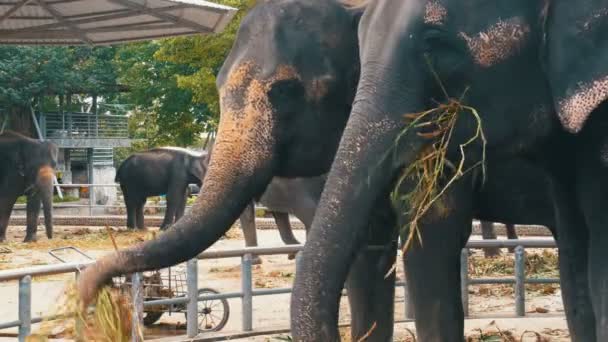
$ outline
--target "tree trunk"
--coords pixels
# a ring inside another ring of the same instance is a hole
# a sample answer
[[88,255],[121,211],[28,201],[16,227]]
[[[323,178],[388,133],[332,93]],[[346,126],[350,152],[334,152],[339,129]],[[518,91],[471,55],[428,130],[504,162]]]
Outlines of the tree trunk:
[[34,127],[31,116],[30,109],[23,107],[13,107],[8,110],[8,123],[6,128],[20,133],[30,137],[34,137]]

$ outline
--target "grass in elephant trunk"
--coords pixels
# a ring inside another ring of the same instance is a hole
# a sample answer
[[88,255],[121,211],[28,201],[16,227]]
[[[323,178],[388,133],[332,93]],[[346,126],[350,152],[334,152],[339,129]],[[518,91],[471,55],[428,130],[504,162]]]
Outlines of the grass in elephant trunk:
[[[446,212],[447,208],[440,198],[453,183],[465,174],[476,167],[481,166],[483,178],[485,175],[485,152],[486,140],[483,132],[481,118],[475,109],[462,104],[460,99],[451,98],[446,94],[448,102],[423,112],[404,115],[408,123],[404,130],[400,133],[396,140],[395,146],[399,144],[400,139],[412,130],[429,130],[425,132],[416,132],[419,137],[436,140],[427,148],[423,150],[415,162],[406,167],[391,194],[391,198],[396,207],[410,208],[406,214],[410,217],[409,223],[402,227],[402,232],[409,228],[403,249],[404,253],[411,245],[416,237],[422,245],[422,241],[419,229],[419,223],[423,216],[435,205],[439,215]],[[447,159],[447,149],[453,135],[454,128],[460,115],[467,112],[474,117],[477,124],[475,132],[471,137],[459,146],[461,157],[457,165]],[[482,141],[482,160],[465,169],[465,148],[478,140]],[[412,190],[404,194],[399,191],[405,182],[413,182]],[[447,169],[452,170],[452,174],[442,186],[441,182],[445,178]]]
[[[94,310],[86,313],[82,311],[77,290],[76,283],[72,282],[67,286],[63,296],[63,300],[56,310],[56,315],[61,315],[62,319],[51,321],[43,321],[39,331],[27,337],[26,341],[48,341],[49,337],[76,338],[77,326],[81,326],[81,339],[86,341],[119,342],[126,342],[131,340],[132,334],[132,305],[131,298],[118,289],[107,287],[102,288],[97,297]],[[140,326],[136,334],[143,340],[143,332]]]
[[[140,324],[135,325],[137,330],[135,335],[132,330],[134,328],[132,310],[133,306],[130,294],[130,286],[113,287],[104,286],[97,295],[92,312],[87,309],[83,309],[76,281],[71,281],[67,286],[63,294],[61,304],[57,306],[56,314],[65,319],[44,322],[39,332],[28,337],[27,341],[47,341],[49,336],[53,334],[53,330],[60,329],[61,333],[73,337],[80,337],[79,340],[109,342],[126,342],[131,341],[133,335],[138,336],[138,340],[143,340],[143,330]],[[117,252],[118,246],[111,227],[106,226],[106,232],[113,247]],[[153,240],[156,236],[153,231],[149,238]]]

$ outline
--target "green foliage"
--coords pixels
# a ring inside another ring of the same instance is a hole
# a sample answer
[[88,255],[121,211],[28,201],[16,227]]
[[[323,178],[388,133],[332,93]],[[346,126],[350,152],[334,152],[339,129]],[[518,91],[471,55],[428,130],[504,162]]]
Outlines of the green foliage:
[[143,145],[137,148],[147,148],[160,145],[170,145],[187,146],[196,143],[200,134],[207,128],[205,124],[209,116],[206,104],[193,104],[191,91],[178,87],[176,74],[194,72],[193,68],[187,65],[160,61],[153,57],[163,43],[154,41],[126,45],[119,49],[115,61],[119,74],[121,83],[129,87],[131,91],[123,96],[119,101],[132,104],[133,108],[129,125],[129,129],[134,138],[143,139]]
[[194,68],[193,72],[187,73],[181,73],[176,77],[179,87],[190,90],[196,103],[203,103],[207,105],[210,113],[217,119],[219,115],[219,104],[216,86],[216,77],[235,40],[241,21],[249,9],[255,5],[256,0],[219,0],[218,3],[238,8],[238,12],[231,22],[221,34],[203,36],[181,37],[169,39],[163,42],[160,49],[156,52],[155,57],[159,60],[176,63],[182,63]]
[[[79,201],[79,198],[65,195],[61,198],[60,199],[58,195],[55,195],[53,199],[54,203],[59,203],[74,202]],[[26,204],[27,200],[26,196],[19,196],[16,202],[18,204]]]
[[[0,106],[6,109],[28,107],[38,98],[51,95],[61,95],[81,93],[94,94],[102,94],[109,96],[117,90],[116,79],[116,74],[112,63],[115,51],[113,47],[58,47],[0,46]],[[47,99],[42,103],[49,106],[56,100],[52,99]]]

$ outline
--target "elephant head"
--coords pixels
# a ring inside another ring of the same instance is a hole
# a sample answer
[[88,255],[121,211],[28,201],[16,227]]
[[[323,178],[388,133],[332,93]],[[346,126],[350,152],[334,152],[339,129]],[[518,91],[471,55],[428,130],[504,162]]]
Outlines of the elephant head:
[[191,159],[189,165],[187,165],[189,178],[189,183],[194,183],[201,187],[205,176],[207,171],[209,160],[209,152],[204,152],[196,156]]
[[[452,103],[458,115],[447,151],[447,159],[457,163],[460,158],[460,146],[473,136],[478,126],[474,114],[464,108],[474,108],[479,115],[487,139],[486,152],[501,156],[514,156],[564,128],[571,132],[578,132],[594,109],[608,98],[608,66],[605,62],[608,51],[608,41],[604,38],[608,15],[605,2],[595,1],[569,2],[564,0],[538,1],[516,0],[499,5],[472,0],[369,0],[355,2],[365,9],[359,25],[361,75],[352,111],[325,186],[302,256],[302,263],[296,275],[292,300],[292,332],[295,339],[305,341],[334,341],[339,339],[337,328],[339,296],[354,255],[361,246],[365,222],[375,201],[392,190],[403,169],[410,166],[441,138],[434,135],[438,127],[431,114],[429,125],[410,126],[408,122],[442,103]],[[484,145],[479,140],[466,149],[467,162],[480,162]],[[430,211],[424,219],[434,219]]]
[[358,54],[355,15],[336,2],[324,0],[304,1],[286,1],[272,0],[258,3],[243,19],[233,46],[217,77],[221,111],[218,131],[201,192],[191,211],[155,240],[104,258],[85,271],[80,279],[80,292],[85,302],[91,299],[100,285],[114,275],[166,267],[190,259],[216,242],[230,227],[252,200],[263,192],[273,177],[317,176],[328,171],[344,126],[348,117],[358,78]]

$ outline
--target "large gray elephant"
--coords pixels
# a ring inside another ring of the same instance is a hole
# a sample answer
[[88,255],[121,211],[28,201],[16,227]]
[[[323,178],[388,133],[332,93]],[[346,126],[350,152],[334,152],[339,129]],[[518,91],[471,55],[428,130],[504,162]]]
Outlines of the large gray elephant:
[[[158,239],[102,259],[83,273],[80,279],[80,293],[85,302],[89,301],[103,282],[114,275],[168,266],[188,259],[207,248],[223,235],[251,201],[261,195],[275,177],[291,178],[320,176],[328,170],[349,114],[359,74],[358,51],[355,29],[358,21],[358,12],[348,12],[338,2],[321,0],[308,1],[274,0],[258,4],[243,20],[235,44],[218,77],[221,100],[220,127],[201,194],[191,211]],[[390,202],[386,201],[364,219],[371,235],[360,234],[366,243],[375,247],[350,256],[357,262],[357,267],[352,268],[347,284],[353,324],[353,336],[362,337],[374,321],[384,322],[393,318],[394,273],[385,278],[387,268],[394,264],[396,252],[396,216],[390,208]],[[392,324],[379,326],[370,336],[370,340],[385,340],[392,335]],[[495,216],[490,213],[478,213],[482,219],[516,222],[516,218]],[[475,193],[482,198],[483,191]],[[352,238],[346,234],[346,242]]]
[[6,237],[6,231],[13,208],[18,196],[27,195],[26,214],[26,231],[25,242],[35,242],[41,203],[43,207],[45,228],[47,237],[51,240],[53,233],[52,216],[54,171],[57,161],[58,149],[56,145],[50,142],[41,142],[12,131],[5,131],[0,136],[0,242],[5,241]]
[[201,185],[207,168],[207,152],[200,153],[177,147],[160,147],[132,154],[122,162],[116,174],[115,181],[120,184],[127,211],[127,227],[131,229],[145,229],[144,216],[143,211],[147,198],[153,196],[166,195],[166,213],[159,229],[164,230],[176,221],[183,215],[185,210],[188,185],[193,184]]
[[[518,0],[501,1],[463,0],[370,0],[363,3],[364,13],[359,24],[359,44],[361,52],[361,75],[353,108],[303,251],[301,268],[296,273],[291,311],[293,338],[299,341],[338,341],[337,319],[339,296],[354,256],[364,245],[363,234],[370,234],[365,219],[396,186],[403,169],[411,166],[424,151],[444,137],[435,123],[441,110],[426,117],[431,124],[411,126],[405,121],[419,119],[425,111],[447,103],[459,114],[453,128],[446,158],[457,164],[460,159],[460,146],[474,136],[479,123],[470,108],[478,113],[486,138],[486,160],[509,160],[515,157],[527,158],[547,174],[554,206],[563,299],[572,341],[608,341],[608,269],[605,265],[608,255],[607,205],[608,185],[606,156],[608,117],[608,64],[604,62],[608,52],[606,2],[591,0],[574,2],[563,0],[540,1]],[[433,282],[407,275],[414,300],[417,332],[421,341],[463,341],[463,313],[458,287],[447,289],[444,284],[458,283],[459,252],[467,240],[474,211],[474,190],[480,171],[476,169],[461,176],[440,199],[451,204],[447,213],[431,208],[419,223],[423,246],[415,242],[405,255],[406,270],[423,269]],[[466,168],[482,160],[484,146],[479,139],[466,147]],[[397,191],[408,194],[415,188],[405,181]],[[440,182],[445,185],[454,172],[448,169]],[[408,207],[399,207],[398,213],[406,212]]]

